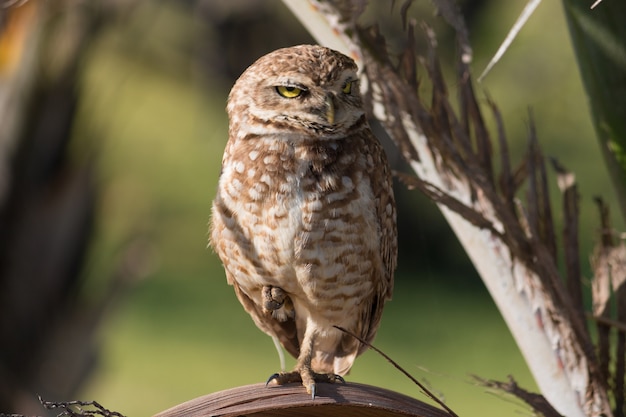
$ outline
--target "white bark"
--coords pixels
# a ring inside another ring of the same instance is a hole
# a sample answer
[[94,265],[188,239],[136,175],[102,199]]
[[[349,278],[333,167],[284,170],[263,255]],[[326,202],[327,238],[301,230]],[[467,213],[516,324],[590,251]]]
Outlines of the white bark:
[[[574,378],[569,376],[558,356],[560,337],[546,320],[537,320],[546,311],[541,293],[527,286],[528,282],[539,282],[538,278],[522,264],[513,258],[507,245],[490,231],[478,228],[453,211],[440,204],[440,209],[473,263],[502,315],[543,395],[560,414],[570,417],[586,417],[583,407],[584,394],[587,384],[586,362],[579,363]],[[410,120],[405,119],[404,124],[411,140],[420,157],[420,162],[413,161],[411,165],[416,174],[424,181],[431,183],[469,206],[473,206],[491,221],[496,230],[502,231],[502,225],[498,220],[489,202],[479,197],[472,205],[470,189],[467,184],[438,170],[434,158],[427,144],[428,139],[420,133]],[[383,114],[375,114],[378,119],[387,117]]]
[[514,338],[542,394],[560,414],[570,417],[585,417],[582,406],[587,379],[584,372],[576,388],[561,365],[558,356],[558,336],[553,342],[548,332],[540,326],[532,305],[532,300],[527,297],[523,289],[515,283],[532,277],[532,273],[511,258],[508,248],[504,243],[487,231],[479,231],[457,214],[443,207],[442,211],[483,280]]

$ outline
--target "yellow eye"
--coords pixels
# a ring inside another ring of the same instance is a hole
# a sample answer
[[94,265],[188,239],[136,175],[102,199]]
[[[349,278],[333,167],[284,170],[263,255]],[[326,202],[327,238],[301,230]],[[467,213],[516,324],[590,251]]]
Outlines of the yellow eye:
[[351,92],[352,85],[352,81],[346,81],[346,82],[342,88],[342,92],[346,94],[350,94]]
[[297,87],[291,86],[276,86],[276,91],[282,96],[286,98],[295,98],[301,95],[303,91],[303,90]]

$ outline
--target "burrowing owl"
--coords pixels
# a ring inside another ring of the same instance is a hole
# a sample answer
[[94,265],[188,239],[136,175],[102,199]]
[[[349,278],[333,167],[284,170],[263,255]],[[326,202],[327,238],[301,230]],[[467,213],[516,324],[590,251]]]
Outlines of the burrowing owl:
[[238,299],[260,329],[279,340],[287,351],[298,359],[293,372],[275,374],[270,378],[282,383],[301,381],[309,393],[315,396],[315,382],[338,380],[349,371],[356,357],[367,348],[358,341],[332,326],[338,325],[369,341],[373,339],[379,325],[384,303],[391,298],[397,251],[396,213],[389,166],[383,149],[370,130],[362,104],[354,61],[340,53],[321,46],[302,45],[275,51],[259,59],[242,74],[230,92],[227,109],[230,121],[229,133],[217,192],[212,211],[211,244],[223,262],[229,284],[233,285]]

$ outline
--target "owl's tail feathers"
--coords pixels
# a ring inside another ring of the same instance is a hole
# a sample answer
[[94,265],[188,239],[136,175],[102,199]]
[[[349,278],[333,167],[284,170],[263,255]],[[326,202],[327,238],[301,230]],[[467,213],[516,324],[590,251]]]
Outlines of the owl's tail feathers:
[[339,357],[334,357],[334,373],[341,375],[347,375],[351,368],[357,355],[357,351],[355,349],[354,353],[345,356]]

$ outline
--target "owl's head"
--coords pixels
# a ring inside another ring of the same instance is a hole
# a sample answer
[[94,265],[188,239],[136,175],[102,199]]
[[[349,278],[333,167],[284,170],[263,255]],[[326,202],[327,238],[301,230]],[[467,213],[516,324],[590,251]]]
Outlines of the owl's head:
[[363,124],[365,119],[361,96],[358,89],[357,66],[352,59],[336,51],[321,46],[309,45],[300,45],[274,51],[260,58],[243,73],[232,88],[227,107],[231,125],[231,135],[259,134],[294,135],[298,137],[316,136],[330,138],[343,135],[357,125]]

